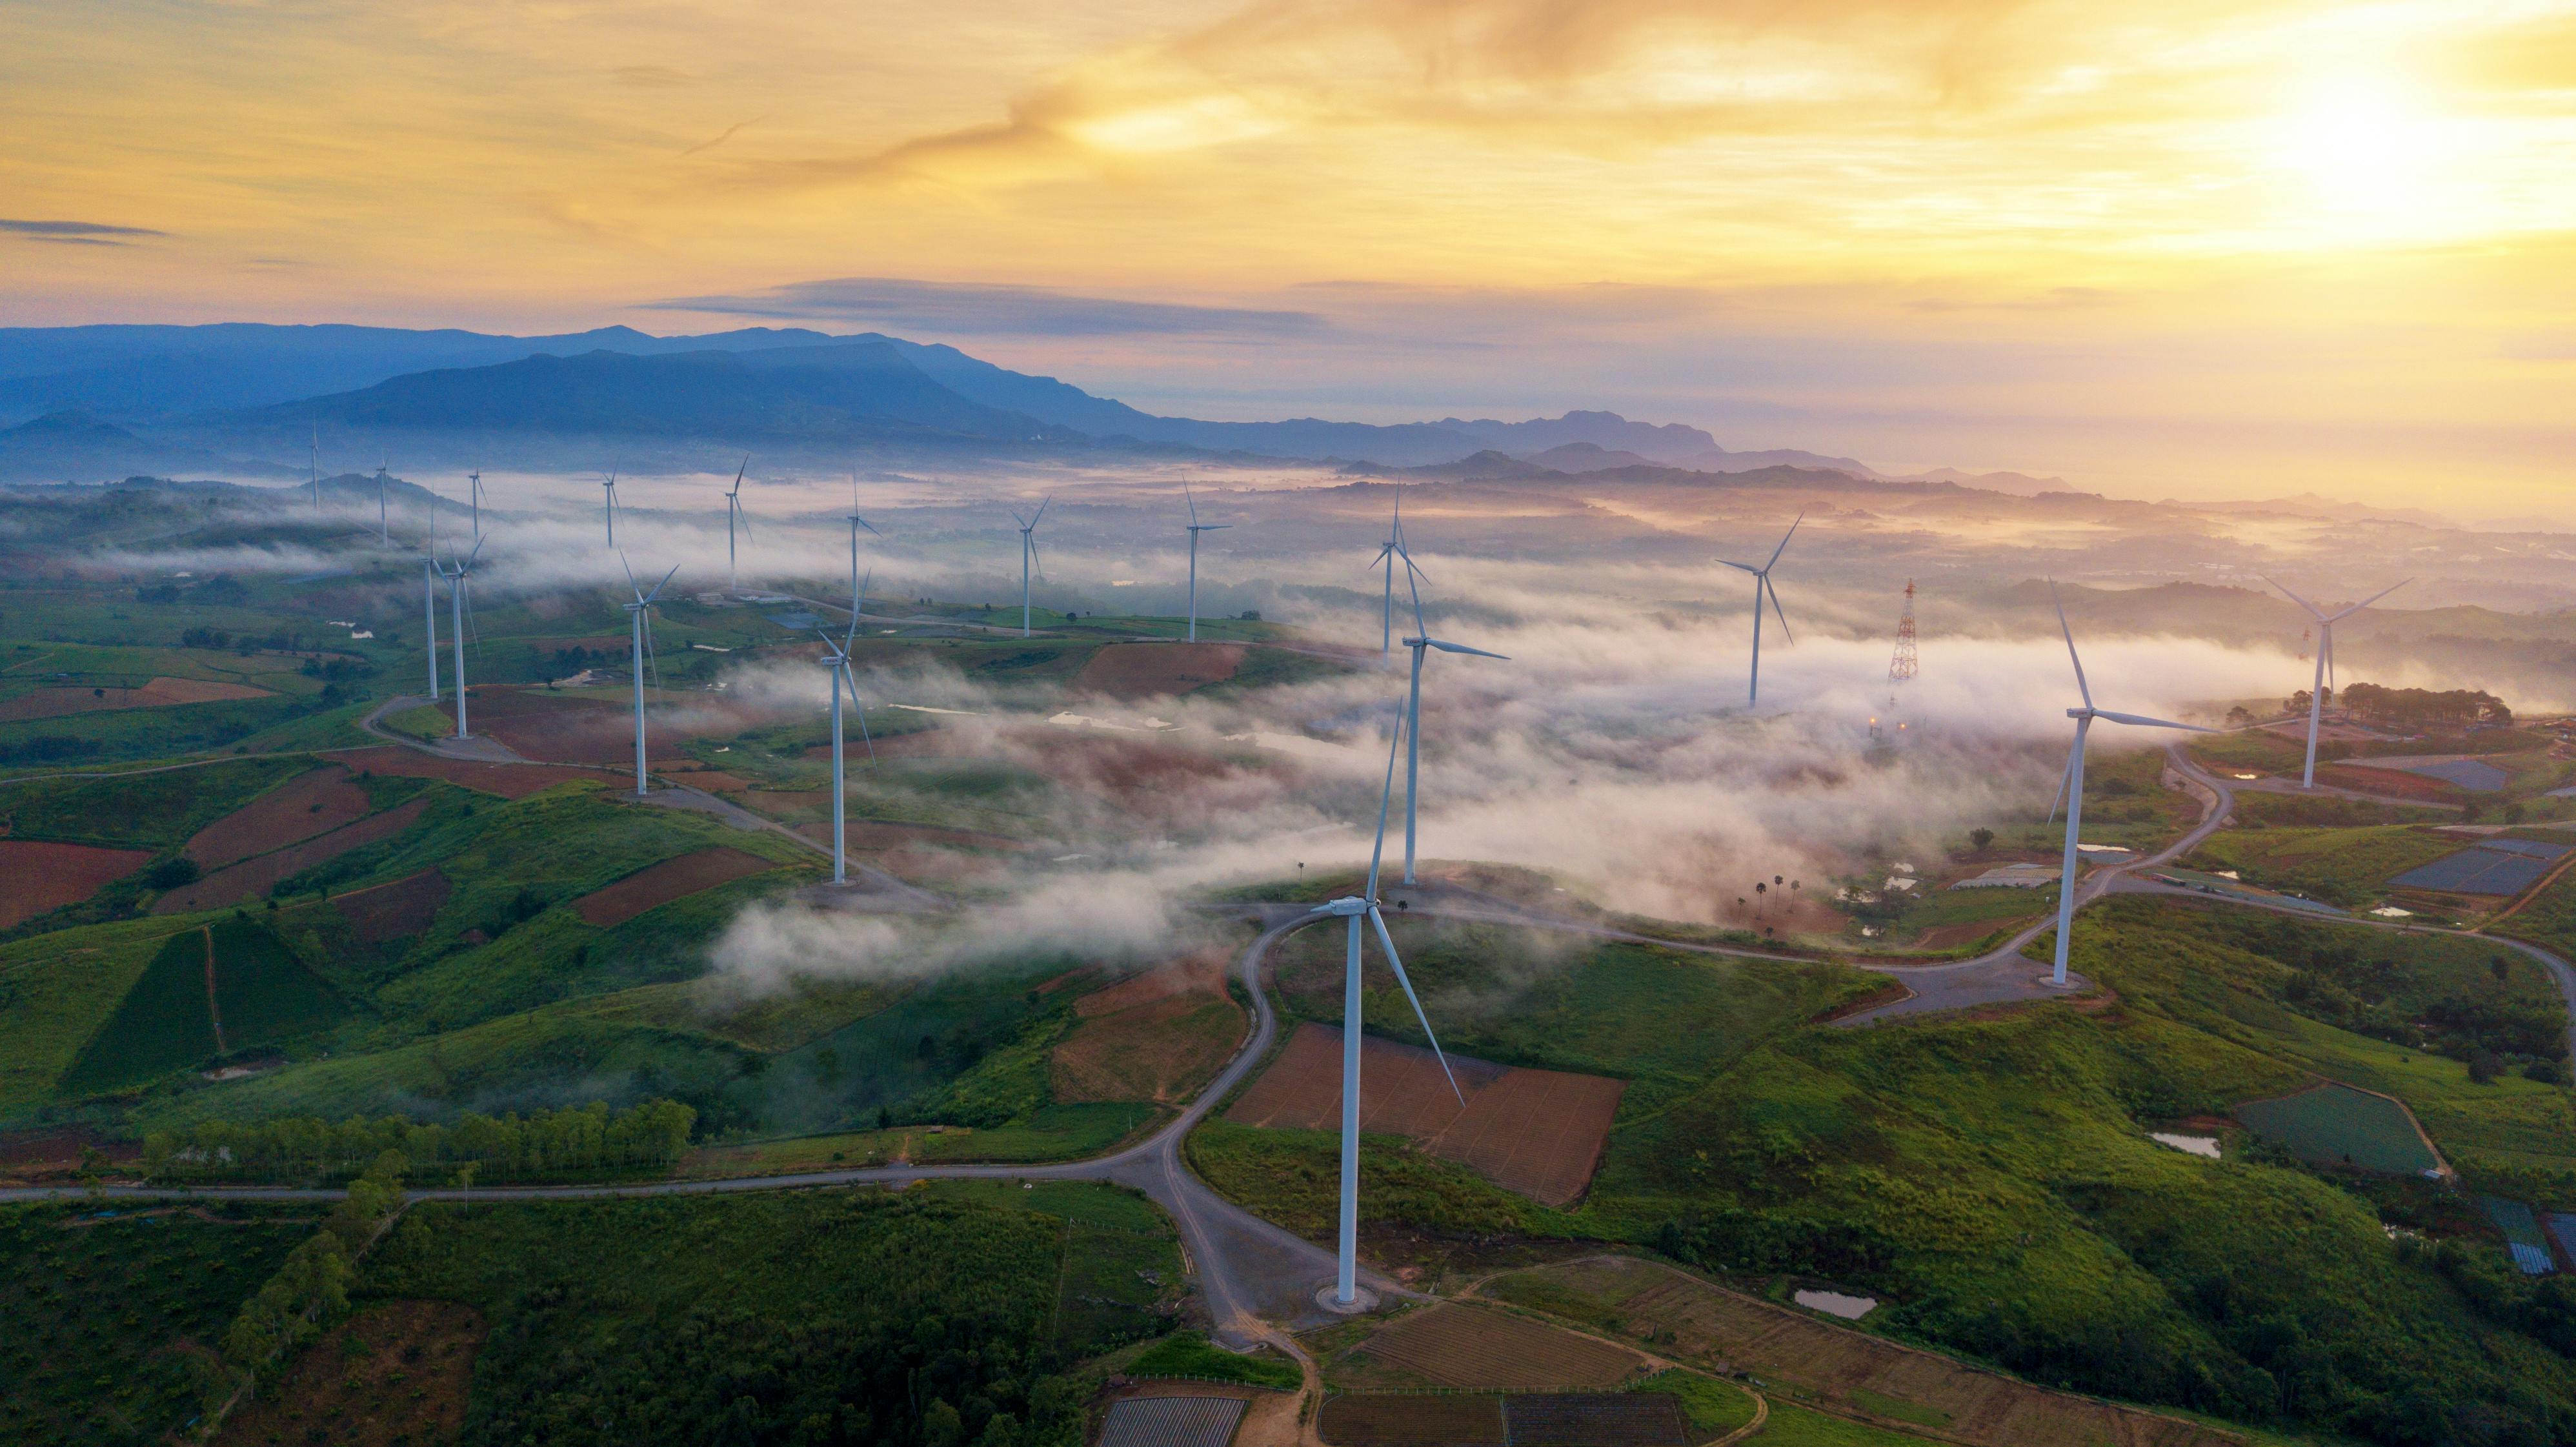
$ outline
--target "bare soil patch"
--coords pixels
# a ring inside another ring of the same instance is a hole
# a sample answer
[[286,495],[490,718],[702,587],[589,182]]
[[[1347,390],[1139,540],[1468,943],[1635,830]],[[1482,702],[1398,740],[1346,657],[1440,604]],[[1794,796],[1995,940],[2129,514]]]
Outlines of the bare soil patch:
[[584,775],[542,765],[493,763],[446,758],[395,745],[344,751],[336,756],[351,769],[397,777],[432,778],[515,800]]
[[0,840],[0,930],[89,897],[103,886],[134,871],[151,857],[150,852],[36,841]]
[[1320,1439],[1337,1447],[1502,1447],[1506,1443],[1501,1398],[1491,1396],[1346,1394],[1327,1398],[1318,1416],[1317,1427]]
[[331,901],[361,941],[372,944],[422,933],[452,893],[451,884],[439,869],[432,867],[393,882],[337,896]]
[[152,907],[152,914],[164,914],[224,907],[263,895],[276,883],[303,870],[397,834],[417,820],[429,801],[416,798],[313,839],[251,858],[160,896]]
[[1099,648],[1074,677],[1073,688],[1114,698],[1132,699],[1175,695],[1234,677],[1247,650],[1246,645],[1222,643],[1112,643]]
[[1920,1431],[1926,1423],[1890,1420],[1864,1404],[1898,1402],[1940,1419],[1937,1435],[1982,1447],[2024,1447],[2036,1443],[2088,1443],[2116,1447],[2238,1447],[2240,1438],[2198,1424],[2035,1386],[1958,1361],[1825,1322],[1810,1314],[1747,1297],[1664,1265],[1623,1257],[1595,1257],[1522,1271],[1488,1284],[1485,1292],[1507,1300],[1526,1299],[1553,1312],[1616,1321],[1622,1334],[1654,1333],[1661,1355],[1721,1373],[1745,1369],[1812,1395],[1837,1412],[1879,1422],[1898,1431]]
[[157,677],[137,688],[49,687],[0,702],[0,723],[67,716],[79,713],[272,697],[272,690],[228,682]]
[[344,766],[332,763],[293,777],[205,827],[189,840],[182,852],[210,872],[277,848],[321,835],[365,817],[373,805]]
[[85,1150],[95,1150],[115,1164],[137,1162],[142,1152],[138,1142],[113,1140],[88,1127],[72,1126],[0,1132],[0,1179],[28,1181],[71,1175],[79,1169]]
[[1366,1340],[1357,1353],[1435,1385],[1466,1388],[1607,1388],[1622,1385],[1645,1364],[1638,1352],[1496,1310],[1446,1303],[1400,1317]]
[[[1605,1077],[1507,1067],[1455,1054],[1448,1057],[1463,1107],[1430,1050],[1365,1036],[1362,1045],[1361,1117],[1363,1130],[1404,1135],[1435,1155],[1464,1164],[1507,1188],[1553,1206],[1569,1205],[1588,1187],[1626,1083]],[[1341,1031],[1310,1022],[1301,1025],[1277,1058],[1228,1113],[1228,1119],[1251,1125],[1321,1130],[1339,1128]]]
[[1930,951],[1951,949],[1973,944],[1996,932],[2015,930],[2041,917],[2035,914],[2030,917],[1959,922],[1933,927],[1924,931],[1913,944],[1916,949]]
[[[634,724],[631,706],[535,689],[477,688],[471,699],[474,725],[526,758],[549,762],[632,767]],[[648,701],[645,731],[649,764],[693,762],[678,751],[683,741],[701,736],[730,737],[761,720],[755,714],[720,704],[693,700],[684,708]]]
[[587,923],[601,928],[617,925],[657,906],[727,882],[779,867],[772,860],[720,845],[657,863],[578,899],[573,906]]
[[1225,958],[1220,955],[1189,958],[1136,976],[1080,998],[1074,1008],[1081,1021],[1055,1049],[1049,1063],[1054,1098],[1064,1102],[1115,1101],[1175,1102],[1187,1098],[1233,1055],[1247,1031],[1243,1012],[1223,989]]
[[306,1351],[275,1389],[234,1411],[216,1440],[219,1447],[265,1447],[269,1444],[327,1441],[337,1447],[381,1447],[452,1440],[461,1426],[475,1358],[489,1329],[481,1314],[454,1302],[407,1300],[368,1307]]

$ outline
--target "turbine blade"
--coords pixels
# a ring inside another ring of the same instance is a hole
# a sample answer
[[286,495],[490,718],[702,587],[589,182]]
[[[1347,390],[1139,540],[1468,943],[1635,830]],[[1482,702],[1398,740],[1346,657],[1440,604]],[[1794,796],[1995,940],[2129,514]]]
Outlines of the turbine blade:
[[1448,641],[1426,637],[1424,641],[1428,646],[1448,653],[1461,654],[1508,660],[1508,656]]
[[1372,902],[1368,910],[1368,916],[1391,969],[1411,1006],[1459,1103],[1464,1106],[1463,1093],[1457,1084],[1417,994],[1412,986],[1378,907]]
[[847,684],[853,712],[861,729],[863,740],[871,766],[876,765],[872,741],[865,719],[864,709],[846,654],[837,670]]
[[1042,502],[1040,507],[1030,521],[1030,526],[1034,527],[1038,521],[1042,520],[1044,514],[1051,505],[1054,494],[1050,493]]
[[1722,565],[1734,568],[1760,576],[1762,570],[1751,565],[1730,560],[1718,559]]
[[744,476],[747,471],[748,455],[746,454],[738,469],[733,491],[728,496],[737,496]]
[[643,593],[636,581],[626,556],[621,549],[617,552],[630,584],[630,588],[639,602],[643,600]]
[[1196,525],[1196,518],[1194,496],[1186,479],[1184,483],[1185,491],[1185,501],[1187,502],[1192,525]]
[[1193,531],[1210,531],[1228,529],[1234,525],[1195,525]]
[[477,558],[484,540],[478,536],[464,563],[460,567],[460,572],[469,571]]
[[653,631],[649,610],[642,615],[644,619],[644,634],[647,657],[653,680],[652,686],[657,691],[661,690],[658,672],[658,660],[655,648]]
[[863,612],[867,583],[872,581],[872,568],[854,591],[854,598],[849,627],[841,652],[846,657],[855,637]]
[[1382,861],[1388,822],[1396,760],[1406,729],[1406,710],[1399,703],[1396,727],[1391,731],[1390,748],[1365,896],[1373,902]]
[[2311,603],[2268,575],[2263,575],[2267,583],[2296,603],[2314,618],[2321,622],[2325,620],[2325,615]]
[[2411,582],[2411,578],[2400,581],[2362,601],[2351,605],[2324,621],[2330,622],[2339,621],[2370,606],[2375,602]]
[[675,563],[666,575],[651,593],[645,596],[643,601],[650,603],[664,589],[675,574],[680,564]]
[[2115,722],[2135,726],[2165,728],[2197,732],[2217,733],[2221,731],[2216,729],[2144,716],[2097,710],[2095,716]]
[[882,533],[861,516],[854,514],[852,520],[857,526],[876,536],[883,537]]
[[736,497],[733,501],[733,508],[742,530],[743,534],[747,539],[753,537],[753,531],[750,525],[747,509],[743,508]]
[[1786,533],[1762,571],[1767,574],[1771,566],[1775,565],[1803,520],[1803,508],[1793,521],[1792,528]]
[[2052,596],[2079,685],[2079,691],[2087,708],[2093,707],[2089,687],[2078,655],[2056,586],[2052,579],[2050,585]]
[[1776,617],[1780,624],[1786,642],[1794,645],[1794,639],[1776,592],[1776,586],[1772,584],[1767,572],[1762,575],[1763,585],[1768,595]]
[[2053,800],[2046,822],[2053,824],[2064,805],[2075,767],[2075,754],[2070,751],[2066,768],[2062,771],[2059,787]]
[[1420,568],[1410,556],[1409,549],[1400,543],[1395,546],[1410,573],[1424,582],[1432,582],[1426,570]]

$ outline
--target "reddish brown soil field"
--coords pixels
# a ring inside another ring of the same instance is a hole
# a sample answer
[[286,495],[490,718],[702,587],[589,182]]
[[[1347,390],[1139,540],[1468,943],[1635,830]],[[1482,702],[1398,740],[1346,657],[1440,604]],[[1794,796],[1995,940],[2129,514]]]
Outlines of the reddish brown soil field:
[[272,691],[236,683],[159,677],[138,688],[44,688],[0,702],[0,723],[65,716],[78,713],[270,697]]
[[397,881],[336,896],[332,902],[360,940],[371,944],[421,933],[450,896],[452,887],[442,872],[433,866]]
[[1503,1406],[1513,1447],[1687,1447],[1693,1440],[1675,1396],[1660,1392],[1617,1393],[1587,1392],[1562,1394],[1514,1394]]
[[274,1388],[244,1403],[225,1423],[217,1447],[244,1447],[327,1441],[337,1447],[377,1447],[451,1441],[461,1426],[474,1362],[488,1329],[478,1311],[454,1302],[407,1300],[369,1306],[307,1350]]
[[1506,1440],[1500,1398],[1490,1396],[1345,1394],[1326,1399],[1316,1425],[1321,1439],[1337,1447],[1502,1447]]
[[661,904],[734,880],[779,867],[772,861],[734,848],[719,846],[664,860],[577,900],[574,907],[586,922],[597,927],[615,926]]
[[1495,1310],[1446,1303],[1404,1316],[1369,1338],[1360,1350],[1367,1356],[1435,1385],[1470,1388],[1608,1388],[1623,1384],[1644,1362],[1634,1351]]
[[1073,688],[1114,698],[1131,699],[1175,695],[1234,677],[1247,649],[1242,644],[1170,642],[1105,644],[1088,660],[1072,682]]
[[1230,1058],[1245,1036],[1244,1013],[1224,991],[1225,957],[1216,955],[1189,959],[1145,973],[1080,998],[1074,1006],[1081,1023],[1055,1048],[1050,1061],[1051,1088],[1058,1101],[1151,1101],[1164,1104],[1186,1098]]
[[[526,758],[547,762],[631,766],[633,758],[633,716],[629,705],[550,693],[541,689],[478,688],[472,693],[472,724]],[[759,721],[752,713],[694,699],[683,707],[648,701],[646,724],[648,762],[691,763],[678,749],[685,739],[706,735],[728,737]]]
[[36,841],[0,840],[0,929],[8,928],[50,911],[88,898],[104,885],[133,871],[152,856],[149,851],[123,850]]
[[[1365,1036],[1362,1045],[1362,1129],[1404,1135],[1435,1155],[1467,1165],[1497,1183],[1549,1205],[1565,1206],[1581,1195],[1598,1163],[1625,1082],[1603,1077],[1506,1067],[1454,1054],[1448,1060],[1466,1104],[1462,1108],[1429,1050]],[[1340,1112],[1341,1031],[1310,1022],[1301,1025],[1272,1064],[1227,1114],[1229,1119],[1245,1124],[1319,1130],[1338,1129]]]
[[298,872],[395,835],[415,821],[427,806],[427,799],[417,798],[316,838],[243,861],[158,897],[151,909],[156,915],[229,906],[265,894],[272,885]]
[[367,816],[372,803],[344,766],[325,765],[281,783],[236,811],[212,822],[189,840],[183,852],[206,870],[214,871],[261,853],[321,835]]
[[395,745],[338,752],[336,756],[351,769],[397,777],[432,778],[515,800],[572,779],[596,776],[539,765],[488,763],[443,758]]
[[79,1168],[84,1149],[95,1149],[112,1161],[127,1164],[140,1159],[140,1143],[112,1141],[89,1128],[74,1126],[0,1133],[0,1179],[30,1180],[74,1173]]

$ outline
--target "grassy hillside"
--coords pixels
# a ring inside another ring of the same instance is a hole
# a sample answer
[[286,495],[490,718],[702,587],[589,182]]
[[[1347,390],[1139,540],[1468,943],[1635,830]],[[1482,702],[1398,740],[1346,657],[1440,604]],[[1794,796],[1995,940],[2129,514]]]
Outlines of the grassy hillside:
[[2303,895],[2348,909],[2366,906],[2382,896],[2390,878],[2459,850],[2464,844],[2419,827],[2224,829],[2203,842],[2183,863],[2198,870],[2236,870],[2247,883]]

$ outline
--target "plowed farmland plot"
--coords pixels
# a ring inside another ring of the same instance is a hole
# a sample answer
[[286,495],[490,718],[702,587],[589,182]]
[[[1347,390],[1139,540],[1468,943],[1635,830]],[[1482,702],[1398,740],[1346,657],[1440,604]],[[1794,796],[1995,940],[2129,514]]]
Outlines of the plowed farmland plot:
[[1503,1447],[1507,1441],[1500,1398],[1488,1396],[1344,1394],[1327,1399],[1318,1418],[1319,1436],[1334,1447]]
[[1232,1055],[1244,1035],[1243,1013],[1223,989],[1224,957],[1212,956],[1185,961],[1143,974],[1083,997],[1075,1006],[1080,1022],[1052,1054],[1049,1070],[1054,1097],[1060,1102],[1119,1101],[1173,1102],[1189,1095]]
[[43,688],[0,702],[0,723],[66,716],[81,713],[272,697],[271,690],[227,682],[159,677],[137,688],[111,687],[100,688],[82,687]]
[[1622,1385],[1644,1362],[1634,1351],[1499,1311],[1455,1304],[1443,1304],[1401,1317],[1367,1339],[1356,1354],[1401,1371],[1428,1385],[1470,1388],[1602,1388]]
[[349,768],[383,775],[437,779],[515,800],[584,775],[541,765],[489,763],[444,758],[395,745],[348,751],[337,755]]
[[[1625,1083],[1605,1077],[1507,1067],[1452,1054],[1447,1061],[1466,1103],[1462,1107],[1431,1051],[1367,1036],[1362,1045],[1361,1121],[1365,1131],[1404,1135],[1435,1155],[1464,1164],[1510,1189],[1551,1205],[1565,1205],[1583,1194],[1596,1168]],[[1316,1130],[1339,1129],[1341,1031],[1310,1022],[1301,1025],[1277,1058],[1228,1113],[1228,1119],[1250,1125]]]
[[151,857],[150,852],[20,840],[0,840],[0,929],[6,929],[53,910],[88,898],[104,885],[133,871]]
[[1647,1393],[1581,1393],[1516,1395],[1504,1400],[1506,1426],[1511,1447],[1688,1447],[1692,1440],[1676,1398],[1663,1392]]
[[262,896],[279,881],[354,850],[394,836],[418,819],[429,801],[419,797],[313,839],[251,858],[160,896],[151,909],[155,915],[225,907]]
[[1653,1334],[1660,1355],[1716,1372],[1748,1371],[1813,1396],[1840,1412],[1879,1420],[1896,1431],[1931,1428],[1950,1440],[1986,1447],[2025,1447],[2045,1443],[2099,1444],[2103,1447],[2241,1447],[2240,1438],[2194,1423],[2053,1391],[1823,1321],[1809,1314],[1743,1296],[1660,1264],[1624,1257],[1597,1257],[1512,1273],[1485,1284],[1485,1293],[1622,1334]]
[[773,861],[740,850],[719,846],[672,858],[649,867],[579,899],[573,907],[587,923],[602,928],[617,925],[659,905],[731,881],[778,867]]
[[434,866],[397,881],[336,896],[331,902],[361,941],[372,944],[418,934],[427,928],[452,892],[449,880]]
[[324,834],[365,817],[373,806],[366,792],[355,784],[347,769],[337,764],[317,768],[283,783],[199,831],[185,846],[184,854],[209,872],[274,849]]
[[1097,649],[1073,680],[1074,688],[1116,698],[1140,698],[1175,695],[1233,678],[1241,664],[1247,648],[1239,643],[1114,643]]
[[[541,690],[475,689],[470,706],[474,725],[526,758],[549,762],[632,767],[634,724],[631,708],[597,699],[561,696]],[[683,762],[679,747],[684,739],[703,735],[731,737],[756,720],[719,707],[694,703],[683,710],[647,704],[646,721],[647,760]]]

